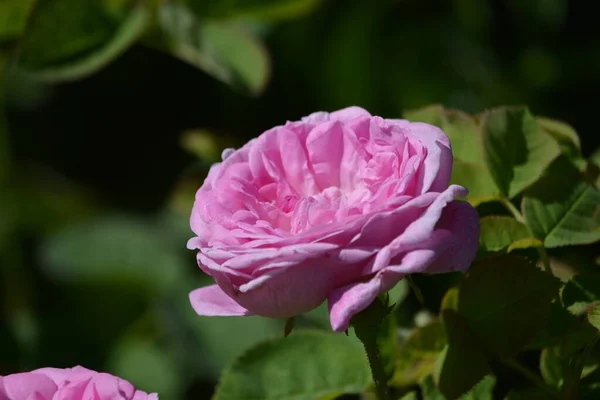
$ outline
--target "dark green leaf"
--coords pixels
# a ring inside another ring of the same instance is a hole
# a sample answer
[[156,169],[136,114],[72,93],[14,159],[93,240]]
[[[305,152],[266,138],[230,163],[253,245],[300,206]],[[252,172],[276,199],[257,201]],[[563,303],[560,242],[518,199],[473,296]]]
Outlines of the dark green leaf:
[[465,319],[453,310],[447,309],[442,311],[442,318],[448,343],[436,363],[434,378],[440,391],[448,398],[453,399],[457,398],[468,392],[490,372],[489,366],[486,357],[477,337],[471,330]]
[[91,0],[84,2],[76,0],[59,0],[50,2],[40,2],[32,22],[31,30],[20,47],[18,67],[25,75],[33,79],[51,82],[79,79],[94,73],[114,60],[139,39],[145,30],[149,15],[144,6],[136,6],[121,18],[116,18],[105,10],[101,1]]
[[533,237],[526,225],[522,224],[511,217],[503,216],[489,216],[480,219],[481,231],[479,241],[479,251],[482,253],[503,251],[516,243],[514,242]]
[[413,385],[424,377],[432,372],[435,363],[440,353],[446,344],[446,338],[443,325],[440,321],[434,321],[428,325],[414,330],[411,334],[402,344],[399,350],[393,377],[390,384],[400,387]]
[[471,267],[460,287],[459,302],[459,313],[466,317],[470,326],[481,338],[484,345],[491,354],[506,356],[513,355],[531,341],[537,332],[545,326],[552,299],[557,295],[560,282],[524,259],[509,256],[486,260]]
[[371,383],[371,376],[366,356],[361,344],[355,339],[338,334],[310,331],[297,331],[286,338],[280,338],[261,343],[243,354],[225,371],[217,388],[214,400],[238,400],[253,399],[276,400],[311,400],[335,394],[363,392]]
[[543,379],[549,384],[555,387],[559,388],[562,386],[563,380],[562,361],[560,357],[560,349],[557,347],[550,347],[552,348],[547,348],[542,351],[540,357],[540,369]]
[[510,390],[508,394],[505,398],[507,400],[548,400],[548,394],[547,392],[535,387],[530,387],[532,388],[514,389]]
[[228,84],[246,91],[254,95],[260,94],[266,86],[270,73],[270,62],[266,48],[254,36],[251,32],[231,22],[205,22],[201,24],[191,12],[180,4],[166,3],[159,9],[159,19],[161,27],[167,36],[166,49],[177,57]]
[[573,278],[567,283],[562,291],[561,295],[563,303],[572,314],[579,315],[583,314],[592,303],[600,299],[600,273],[592,273],[594,272],[578,275]]
[[581,179],[578,172],[562,157],[552,164],[544,177],[526,192],[522,202],[522,210],[528,225],[536,237],[543,241],[546,247],[554,247],[590,243],[600,240],[600,192],[595,188]]
[[525,108],[498,108],[483,115],[482,120],[483,140],[486,153],[488,166],[495,181],[502,193],[510,198],[514,197],[537,180],[548,166],[560,153],[560,149],[557,143],[545,132],[541,129],[533,116]]

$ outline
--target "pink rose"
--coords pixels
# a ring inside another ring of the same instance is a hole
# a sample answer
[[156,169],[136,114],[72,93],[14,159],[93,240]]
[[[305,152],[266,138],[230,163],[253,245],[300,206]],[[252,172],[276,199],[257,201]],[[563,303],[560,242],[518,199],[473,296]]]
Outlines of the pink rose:
[[99,373],[79,366],[70,369],[42,368],[29,372],[21,373],[0,377],[0,400],[158,400],[157,394],[150,394],[137,390],[127,381],[106,373]]
[[191,216],[191,228],[197,236],[188,241],[188,248],[199,250],[197,257],[200,268],[215,279],[217,284],[190,292],[190,301],[199,315],[258,315],[270,317],[289,317],[309,311],[328,299],[331,325],[335,331],[345,331],[352,316],[367,307],[378,294],[389,290],[407,274],[466,271],[476,253],[479,231],[478,215],[471,205],[453,198],[466,196],[468,190],[456,185],[449,186],[452,164],[452,153],[448,138],[441,130],[431,125],[377,117],[358,107],[352,107],[331,113],[315,113],[298,121],[270,129],[238,150],[227,149],[223,153],[223,162],[213,165],[202,187],[198,190]]

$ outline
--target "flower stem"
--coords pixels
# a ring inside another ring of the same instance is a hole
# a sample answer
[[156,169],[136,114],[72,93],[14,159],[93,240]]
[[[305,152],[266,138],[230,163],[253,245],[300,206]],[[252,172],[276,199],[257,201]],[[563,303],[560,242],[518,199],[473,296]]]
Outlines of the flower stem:
[[366,340],[357,335],[363,344],[367,355],[373,379],[376,388],[377,394],[379,400],[391,400],[387,384],[387,377],[381,359],[380,353],[375,340],[366,339]]
[[365,349],[370,367],[377,394],[378,400],[391,400],[387,383],[387,378],[377,343],[377,333],[382,321],[386,316],[388,311],[386,305],[377,297],[371,305],[364,310],[353,317],[351,322],[354,327],[355,333],[358,338],[362,343]]

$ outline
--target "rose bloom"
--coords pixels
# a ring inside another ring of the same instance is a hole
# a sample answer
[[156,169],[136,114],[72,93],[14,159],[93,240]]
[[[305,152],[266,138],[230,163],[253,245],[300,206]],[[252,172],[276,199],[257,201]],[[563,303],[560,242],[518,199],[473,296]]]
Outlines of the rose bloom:
[[70,369],[42,368],[30,372],[20,373],[0,377],[0,400],[158,400],[157,394],[149,394],[135,389],[132,384],[125,380],[106,373],[99,373],[79,366]]
[[351,317],[364,309],[381,293],[389,290],[407,274],[466,271],[475,256],[479,233],[478,215],[472,205],[454,198],[467,196],[466,188],[449,184],[452,166],[452,153],[448,137],[438,128],[427,124],[377,117],[358,107],[350,107],[332,113],[318,112],[297,121],[270,129],[238,150],[228,149],[223,152],[222,162],[213,165],[203,185],[197,192],[191,216],[191,228],[197,236],[189,240],[188,249],[198,249],[197,259],[200,268],[215,279],[217,284],[190,292],[191,303],[197,314],[215,316],[238,315],[257,315],[269,317],[291,317],[311,310],[327,299],[332,329],[341,332],[348,328]]

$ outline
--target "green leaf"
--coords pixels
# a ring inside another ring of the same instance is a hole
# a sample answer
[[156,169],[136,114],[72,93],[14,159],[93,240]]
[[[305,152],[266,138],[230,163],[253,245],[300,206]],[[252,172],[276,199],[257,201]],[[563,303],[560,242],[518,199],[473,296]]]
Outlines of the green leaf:
[[[10,170],[11,166],[9,146],[8,129],[5,116],[4,109],[4,105],[0,96],[0,185],[5,182],[8,177]],[[3,89],[0,87],[0,91]]]
[[467,320],[473,331],[478,334],[487,350],[493,355],[510,356],[516,353],[532,340],[536,333],[545,326],[550,308],[551,302],[558,292],[560,282],[524,259],[511,256],[506,256],[486,260],[472,266],[461,285],[459,296],[459,311]]
[[204,71],[215,78],[253,95],[259,95],[264,89],[269,80],[270,70],[270,62],[266,48],[250,32],[231,22],[213,22],[205,21],[201,24],[189,10],[180,4],[172,3],[165,3],[159,10],[159,23],[167,38],[166,48],[170,53],[184,61]]
[[400,398],[399,400],[418,400],[419,398],[416,391],[411,391]]
[[109,357],[107,370],[131,382],[139,390],[158,393],[165,398],[181,398],[183,386],[181,375],[177,371],[177,366],[164,349],[146,339],[132,338],[121,343],[114,349]]
[[597,148],[589,158],[590,161],[599,167],[600,167],[600,148]]
[[41,257],[47,273],[60,280],[76,282],[128,282],[135,285],[142,284],[143,288],[151,290],[168,290],[181,280],[183,273],[189,265],[178,250],[173,248],[163,237],[165,233],[146,221],[118,216],[113,216],[71,225],[46,239],[42,246]]
[[246,18],[272,21],[285,19],[302,16],[314,10],[321,2],[321,0],[240,0],[218,1],[194,0],[188,0],[188,4],[200,17],[219,18]]
[[494,400],[493,391],[494,387],[496,383],[496,378],[492,375],[487,375],[474,387],[467,393],[460,398],[460,400]]
[[423,327],[414,330],[410,335],[402,344],[399,350],[393,376],[390,382],[392,385],[400,387],[413,385],[432,372],[434,367],[435,362],[446,344],[446,338],[444,328],[440,321],[435,321]]
[[564,122],[543,117],[536,117],[538,123],[542,129],[550,135],[569,153],[573,155],[580,155],[580,148],[581,150],[580,140],[577,133],[573,127]]
[[432,375],[429,375],[422,379],[419,384],[422,392],[423,400],[446,400],[445,396],[439,391],[434,382]]
[[458,312],[459,304],[459,287],[453,287],[448,290],[444,296],[441,303],[440,311],[447,309],[451,309]]
[[215,395],[214,400],[243,400],[248,399],[281,400],[311,400],[334,394],[359,393],[365,390],[371,383],[371,376],[367,360],[362,346],[356,339],[337,334],[312,331],[297,331],[288,337],[266,341],[252,348],[236,360],[223,374]]
[[541,129],[533,116],[525,108],[499,108],[482,115],[483,142],[487,157],[487,164],[496,183],[502,193],[510,198],[514,197],[537,180],[548,166],[560,153],[560,149],[557,143],[545,132]]
[[474,205],[495,200],[501,193],[496,186],[485,162],[481,130],[474,118],[460,111],[445,109],[441,106],[435,105],[419,109],[406,111],[403,116],[408,120],[428,123],[440,127],[448,136],[451,142],[454,159],[451,182],[465,187],[470,191],[467,200]]
[[594,326],[596,329],[600,330],[600,301],[596,301],[588,308],[587,313],[587,318],[590,324]]
[[18,61],[18,68],[28,78],[49,82],[68,81],[82,78],[96,72],[114,60],[138,40],[144,32],[149,18],[148,11],[142,6],[133,7],[126,15],[119,19],[105,11],[101,0],[91,0],[84,2],[76,0],[57,0],[50,2],[40,2],[30,31],[22,45]]
[[35,1],[36,0],[0,0],[0,42],[14,39],[20,36],[25,28],[29,14]]
[[488,169],[484,165],[469,163],[456,158],[453,163],[452,173],[450,182],[465,187],[470,191],[466,198],[474,207],[482,203],[494,201],[500,198],[500,192],[493,180]]
[[568,245],[587,244],[600,240],[600,192],[595,188],[581,179],[578,172],[568,162],[565,158],[561,157],[552,164],[543,178],[532,187],[526,191],[522,201],[522,208],[527,224],[537,238],[544,241],[544,245],[549,248]]
[[561,293],[561,297],[564,305],[572,314],[581,315],[585,312],[592,303],[600,299],[600,273],[591,272],[577,275],[570,280],[565,286]]
[[481,253],[492,252],[498,252],[503,251],[512,246],[517,242],[524,239],[533,237],[527,226],[508,216],[489,216],[481,218],[480,222],[481,230],[480,228],[479,249]]
[[455,399],[468,392],[490,372],[489,366],[486,357],[477,337],[471,330],[465,319],[453,310],[447,309],[442,311],[442,318],[447,338],[448,344],[437,361],[434,376],[438,389],[448,398]]
[[558,388],[562,387],[563,377],[562,362],[560,356],[560,349],[556,347],[543,349],[540,356],[540,369],[543,379],[549,384]]
[[408,282],[405,280],[400,280],[393,288],[388,291],[389,297],[389,301],[390,305],[398,305],[408,296],[410,292],[410,288]]
[[528,388],[511,389],[505,398],[507,400],[548,400],[548,393],[536,387],[530,387]]

